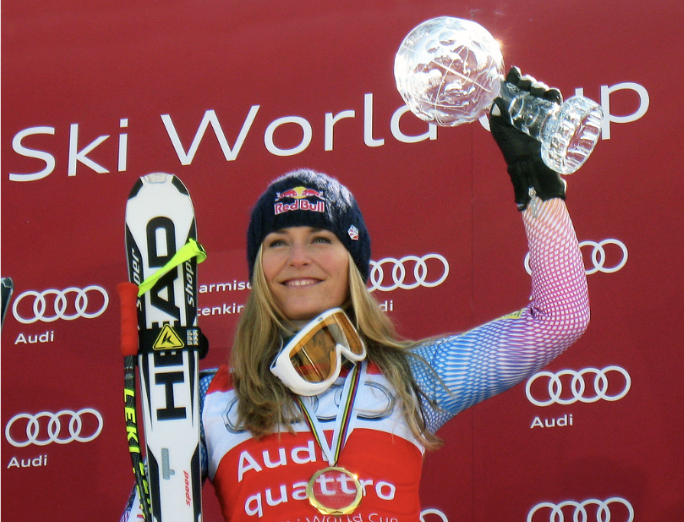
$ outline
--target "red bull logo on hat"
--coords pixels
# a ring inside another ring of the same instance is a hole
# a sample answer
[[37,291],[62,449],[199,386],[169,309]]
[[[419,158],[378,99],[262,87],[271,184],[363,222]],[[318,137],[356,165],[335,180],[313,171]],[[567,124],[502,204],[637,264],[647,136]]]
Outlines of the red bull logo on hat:
[[301,199],[309,197],[315,197],[320,199],[324,199],[323,193],[316,190],[301,186],[298,186],[280,193],[276,193],[276,197],[275,202],[285,198]]
[[[318,212],[325,212],[324,194],[322,192],[302,186],[298,186],[280,193],[276,193],[274,211],[276,215],[286,212],[297,210],[302,210]],[[313,203],[304,198],[316,197],[322,201]],[[294,199],[294,203],[285,203],[280,201],[284,199]]]

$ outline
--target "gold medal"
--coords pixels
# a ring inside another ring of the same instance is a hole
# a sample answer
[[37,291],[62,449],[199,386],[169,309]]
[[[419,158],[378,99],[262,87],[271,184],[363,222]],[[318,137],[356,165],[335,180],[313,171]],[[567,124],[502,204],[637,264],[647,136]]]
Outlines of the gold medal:
[[329,467],[316,472],[307,483],[306,494],[311,504],[322,514],[336,516],[352,514],[362,500],[363,492],[362,487],[356,475],[341,467]]
[[332,441],[329,445],[322,427],[315,414],[298,395],[297,399],[305,419],[311,430],[315,439],[325,456],[325,460],[332,465],[315,473],[308,482],[306,489],[306,494],[311,505],[322,514],[336,516],[352,514],[362,500],[363,490],[357,476],[344,468],[335,466],[347,438],[351,432],[354,418],[354,403],[360,380],[360,374],[365,372],[365,362],[361,364],[362,368],[357,364],[346,378],[336,418]]

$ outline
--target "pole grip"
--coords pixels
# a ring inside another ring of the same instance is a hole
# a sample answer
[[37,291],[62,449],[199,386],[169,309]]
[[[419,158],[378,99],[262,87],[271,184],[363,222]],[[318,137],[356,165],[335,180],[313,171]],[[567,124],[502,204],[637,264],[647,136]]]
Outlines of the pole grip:
[[120,299],[120,310],[121,322],[120,326],[121,332],[121,349],[123,356],[136,356],[138,352],[138,332],[137,309],[138,287],[135,283],[125,282],[117,285],[117,289]]

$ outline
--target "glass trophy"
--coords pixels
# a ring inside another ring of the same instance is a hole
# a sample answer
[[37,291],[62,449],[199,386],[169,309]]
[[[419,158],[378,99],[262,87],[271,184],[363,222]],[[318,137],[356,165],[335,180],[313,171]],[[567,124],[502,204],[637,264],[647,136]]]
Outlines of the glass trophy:
[[475,22],[452,17],[439,17],[422,22],[405,37],[396,55],[394,70],[397,88],[405,102],[414,114],[425,121],[442,126],[454,126],[475,121],[485,114],[497,96],[503,99],[514,126],[541,142],[542,158],[546,165],[562,174],[571,174],[581,167],[593,150],[600,136],[603,114],[601,107],[590,99],[580,96],[574,96],[561,105],[533,96],[504,81],[504,61],[499,44],[485,28]]

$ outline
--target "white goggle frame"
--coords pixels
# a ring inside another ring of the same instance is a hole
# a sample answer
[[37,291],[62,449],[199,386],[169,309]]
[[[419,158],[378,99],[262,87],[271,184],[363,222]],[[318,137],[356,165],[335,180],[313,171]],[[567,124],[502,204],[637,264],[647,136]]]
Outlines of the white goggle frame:
[[[293,392],[303,396],[312,396],[326,391],[335,381],[339,376],[342,366],[342,354],[350,361],[357,362],[364,360],[366,356],[365,346],[353,325],[345,313],[341,308],[334,308],[323,313],[311,321],[284,346],[274,360],[270,368],[271,372],[277,377]],[[332,359],[329,374],[317,382],[312,382],[304,378],[297,370],[292,361],[292,356],[303,351],[306,355],[306,347],[316,333],[326,328],[335,341],[335,346],[329,349],[334,351],[334,359]],[[355,346],[356,352],[349,346]],[[333,324],[337,328],[330,328]]]

